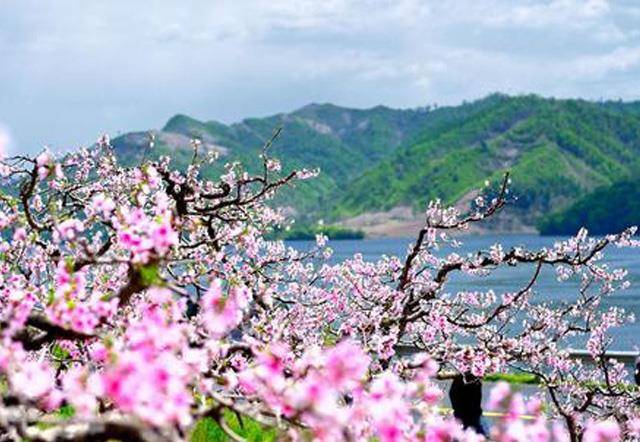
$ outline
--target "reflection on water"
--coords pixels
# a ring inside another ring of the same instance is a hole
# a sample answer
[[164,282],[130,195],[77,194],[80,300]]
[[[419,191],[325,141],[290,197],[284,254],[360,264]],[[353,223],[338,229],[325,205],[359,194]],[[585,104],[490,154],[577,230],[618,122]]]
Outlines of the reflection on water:
[[[631,283],[631,287],[623,291],[619,291],[604,300],[603,307],[617,306],[640,317],[640,250],[636,249],[611,247],[606,250],[605,261],[614,268],[626,268],[629,272],[628,279]],[[533,270],[531,266],[499,268],[488,277],[473,277],[458,275],[450,280],[447,291],[453,292],[464,289],[483,290],[493,289],[497,293],[519,290],[530,280]],[[384,255],[404,256],[413,239],[410,238],[386,238],[382,239],[347,240],[331,241],[329,245],[335,251],[331,261],[335,263],[351,257],[356,253],[361,253],[365,260],[375,260]],[[517,235],[483,235],[462,237],[463,247],[457,253],[487,249],[496,242],[500,242],[506,250],[514,246],[521,246],[535,250],[553,245],[555,241],[565,239],[558,237],[543,237],[535,235]],[[578,282],[574,280],[561,283],[557,281],[551,268],[547,267],[543,271],[535,287],[537,301],[557,301],[574,299],[577,293]],[[640,346],[640,322],[636,322],[615,330],[613,348],[619,350],[633,350]],[[314,243],[307,241],[292,241],[288,243],[298,249],[308,249]]]

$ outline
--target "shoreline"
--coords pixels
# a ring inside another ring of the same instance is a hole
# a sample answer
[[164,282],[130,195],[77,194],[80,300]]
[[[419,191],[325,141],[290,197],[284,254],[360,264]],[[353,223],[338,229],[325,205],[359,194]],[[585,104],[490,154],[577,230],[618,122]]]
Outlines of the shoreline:
[[[415,237],[425,224],[424,215],[415,213],[411,207],[405,206],[399,206],[388,211],[368,212],[341,220],[335,224],[345,228],[364,232],[365,238],[370,239]],[[516,217],[500,215],[483,226],[477,223],[471,224],[467,231],[456,234],[458,236],[492,234],[496,235],[503,234],[540,234],[539,230],[532,226],[526,224]]]

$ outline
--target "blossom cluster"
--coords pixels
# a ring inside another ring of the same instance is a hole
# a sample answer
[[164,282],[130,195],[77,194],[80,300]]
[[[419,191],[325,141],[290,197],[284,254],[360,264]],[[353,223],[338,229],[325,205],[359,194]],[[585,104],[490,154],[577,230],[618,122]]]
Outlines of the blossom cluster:
[[[315,248],[297,251],[270,235],[285,224],[284,212],[270,205],[275,191],[295,180],[310,178],[316,171],[290,171],[264,149],[258,173],[230,163],[216,181],[209,179],[211,156],[199,158],[195,141],[192,163],[185,169],[173,168],[169,158],[148,159],[135,167],[120,166],[106,136],[94,146],[59,158],[47,151],[34,158],[3,158],[0,217],[0,430],[9,440],[42,439],[43,422],[47,432],[63,440],[71,432],[110,438],[133,433],[141,440],[184,440],[200,419],[213,418],[236,440],[224,416],[225,409],[276,429],[282,438],[323,440],[438,441],[477,441],[486,439],[447,414],[443,406],[445,373],[483,375],[515,369],[536,375],[541,383],[538,397],[527,399],[500,383],[489,394],[488,408],[499,414],[487,436],[495,441],[611,441],[640,439],[639,391],[630,386],[625,366],[604,357],[611,343],[609,330],[632,319],[622,308],[603,309],[601,300],[629,287],[625,271],[609,268],[602,256],[608,246],[637,247],[633,229],[602,238],[590,238],[586,231],[538,251],[495,245],[475,253],[462,253],[459,240],[449,235],[492,216],[508,202],[508,179],[479,193],[469,213],[432,201],[425,212],[425,224],[404,256],[368,261],[360,255],[332,265],[326,237],[318,236]],[[517,267],[531,274],[523,288],[451,290],[447,281],[457,274],[490,280],[494,271]],[[537,301],[539,276],[547,268],[579,289],[561,305]],[[592,357],[591,363],[570,359],[568,343],[583,338]],[[67,421],[56,417],[60,407],[70,407],[74,414]]]

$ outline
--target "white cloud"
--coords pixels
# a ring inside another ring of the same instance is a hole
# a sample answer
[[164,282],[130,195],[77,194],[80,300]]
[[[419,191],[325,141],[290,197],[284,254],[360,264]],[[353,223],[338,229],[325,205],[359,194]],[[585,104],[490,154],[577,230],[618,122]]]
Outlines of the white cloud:
[[494,26],[529,27],[545,27],[551,25],[560,25],[569,27],[576,26],[583,26],[595,22],[610,12],[610,6],[608,0],[552,0],[550,1],[532,2],[524,4],[517,2],[502,4],[500,8],[495,5],[491,8],[484,9],[485,14],[480,14],[479,18],[484,24]]
[[0,116],[12,129],[15,143],[22,149],[38,150],[42,144],[65,146],[94,141],[96,134],[158,127],[174,113],[183,112],[202,118],[229,121],[290,110],[314,100],[354,106],[392,105],[397,107],[418,106],[427,103],[455,103],[494,91],[527,92],[561,96],[637,97],[632,78],[639,78],[638,51],[640,40],[633,3],[571,0],[430,0],[269,0],[190,0],[183,2],[140,0],[134,4],[121,0],[94,2],[24,0],[4,4],[0,20]]
[[621,28],[614,24],[609,24],[603,26],[594,33],[594,37],[598,42],[606,44],[618,44],[626,40],[632,36],[635,31],[631,30],[625,33]]
[[[428,15],[430,10],[429,2],[418,0],[304,0],[297,1],[283,0],[274,0],[262,3],[266,11],[260,16],[265,26],[292,29],[317,30],[343,32],[359,32],[378,25],[391,24],[399,24],[410,25]],[[384,31],[381,27],[377,32]]]
[[574,63],[576,70],[575,74],[586,75],[593,77],[600,78],[608,74],[628,71],[635,68],[640,68],[640,47],[619,47],[608,53],[596,55],[592,55],[579,58]]

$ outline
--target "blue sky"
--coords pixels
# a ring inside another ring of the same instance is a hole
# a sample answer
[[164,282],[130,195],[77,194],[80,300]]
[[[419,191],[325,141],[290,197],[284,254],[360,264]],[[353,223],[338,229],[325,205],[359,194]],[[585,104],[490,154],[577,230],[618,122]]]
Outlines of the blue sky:
[[228,122],[290,110],[311,102],[328,102],[361,108],[382,104],[394,107],[411,107],[434,103],[454,104],[496,91],[566,97],[640,99],[640,2],[595,0],[515,1],[323,0],[215,1],[132,1],[0,0],[0,139],[13,152],[36,151],[46,144],[55,149],[67,149],[91,142],[103,131],[114,135],[127,131],[161,127],[170,116],[181,111],[199,118]]

